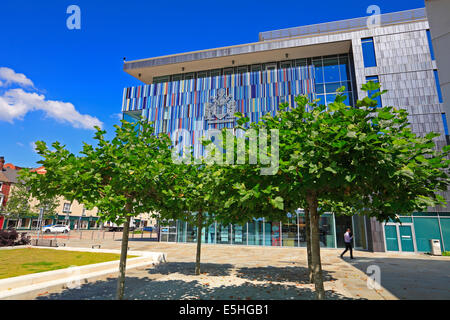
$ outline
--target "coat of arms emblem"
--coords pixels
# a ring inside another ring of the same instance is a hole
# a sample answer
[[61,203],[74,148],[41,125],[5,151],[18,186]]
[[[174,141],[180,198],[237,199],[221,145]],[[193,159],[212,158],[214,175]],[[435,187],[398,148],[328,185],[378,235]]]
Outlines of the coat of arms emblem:
[[236,103],[231,95],[226,95],[226,91],[222,88],[223,89],[219,89],[217,95],[211,99],[211,102],[206,104],[206,115],[205,120],[207,120],[211,123],[221,123],[230,122],[234,121],[234,114],[236,111]]

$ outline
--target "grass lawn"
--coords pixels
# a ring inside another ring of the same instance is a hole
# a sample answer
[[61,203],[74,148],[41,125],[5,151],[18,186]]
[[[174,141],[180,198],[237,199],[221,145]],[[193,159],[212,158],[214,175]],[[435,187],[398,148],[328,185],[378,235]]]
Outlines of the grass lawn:
[[[35,273],[67,268],[71,266],[80,266],[110,261],[119,260],[120,254],[87,252],[71,251],[46,249],[30,248],[19,248],[21,249],[4,250],[0,250],[0,279],[30,274]],[[135,256],[127,256],[130,258]]]

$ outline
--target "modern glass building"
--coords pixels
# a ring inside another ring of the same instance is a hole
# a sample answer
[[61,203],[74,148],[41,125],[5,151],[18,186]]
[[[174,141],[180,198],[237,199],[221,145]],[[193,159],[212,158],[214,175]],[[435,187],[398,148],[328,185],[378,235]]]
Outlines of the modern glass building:
[[[439,149],[447,144],[446,138],[447,126],[432,47],[428,33],[429,26],[424,8],[380,15],[380,25],[369,25],[367,17],[259,33],[259,42],[124,62],[124,71],[143,82],[141,86],[124,88],[122,110],[125,119],[132,120],[142,116],[154,123],[156,133],[167,132],[176,143],[192,145],[199,155],[203,150],[195,147],[208,130],[235,127],[235,118],[227,109],[242,113],[253,121],[258,121],[266,113],[275,113],[283,101],[295,107],[294,98],[303,93],[326,104],[334,100],[336,89],[344,85],[348,105],[354,106],[356,100],[365,97],[360,85],[370,80],[378,82],[389,92],[378,99],[380,106],[390,105],[408,109],[412,131],[422,135],[432,131],[442,133],[435,143]],[[403,224],[393,223],[383,224],[363,216],[343,217],[331,213],[323,215],[320,222],[321,246],[331,248],[343,247],[343,233],[348,226],[354,230],[355,247],[375,251],[429,251],[429,239],[440,239],[443,250],[450,250],[450,215],[445,208],[429,208],[425,213],[416,213],[411,217],[402,217]],[[203,242],[217,244],[300,247],[306,246],[304,217],[300,209],[288,217],[288,223],[258,219],[242,225],[225,225],[215,224],[201,230]],[[195,242],[197,228],[181,221],[174,221],[161,228],[160,241],[177,242]],[[181,135],[181,129],[188,133],[188,137]],[[450,195],[446,191],[443,196],[450,200]]]

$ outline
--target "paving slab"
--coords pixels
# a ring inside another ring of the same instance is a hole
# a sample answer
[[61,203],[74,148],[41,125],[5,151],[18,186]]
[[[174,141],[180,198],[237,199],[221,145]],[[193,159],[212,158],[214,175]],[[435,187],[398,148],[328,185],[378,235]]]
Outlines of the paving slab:
[[[223,299],[227,300],[252,299],[314,299],[314,286],[308,283],[307,276],[306,248],[289,248],[217,245],[202,245],[202,275],[194,276],[196,244],[165,243],[149,241],[130,241],[130,250],[163,252],[167,254],[167,263],[148,268],[137,268],[127,272],[125,299]],[[325,281],[324,283],[328,299],[364,299],[375,300],[416,299],[450,299],[450,258],[429,256],[422,254],[376,253],[354,250],[354,261],[347,257],[339,258],[342,249],[328,249],[322,248],[321,253]],[[90,280],[79,289],[57,289],[40,293],[26,299],[114,299],[117,273],[112,273],[108,275]],[[379,267],[381,272],[381,289],[369,288],[367,284],[368,274],[367,268],[374,265]],[[102,241],[102,249],[120,249],[120,239]],[[72,241],[68,244],[72,247],[90,247],[86,240]]]

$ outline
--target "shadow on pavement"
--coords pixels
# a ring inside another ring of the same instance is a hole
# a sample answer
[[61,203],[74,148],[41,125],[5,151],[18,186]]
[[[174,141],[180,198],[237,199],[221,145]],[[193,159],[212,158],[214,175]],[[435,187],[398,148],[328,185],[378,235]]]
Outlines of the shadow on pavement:
[[[164,281],[153,281],[148,278],[143,278],[127,277],[125,291],[125,300],[179,300],[183,299],[192,300],[196,299],[205,300],[294,300],[302,299],[305,300],[314,299],[314,290],[306,288],[299,288],[295,286],[286,286],[278,284],[267,284],[261,285],[257,284],[245,283],[241,285],[235,285],[215,287],[211,287],[201,284],[197,281],[168,280]],[[44,296],[37,297],[38,300],[110,300],[114,299],[117,282],[115,278],[109,278],[105,281],[99,281],[82,285],[80,289],[67,289],[60,293],[55,293]],[[332,300],[349,299],[342,295],[331,291],[326,291],[326,298]]]
[[450,299],[450,259],[447,261],[442,260],[424,259],[416,259],[407,257],[403,258],[393,258],[389,257],[383,258],[373,257],[355,257],[355,260],[345,259],[345,261],[367,274],[367,267],[374,264],[380,268],[381,276],[381,286],[388,290],[399,299],[410,299],[414,300],[419,299]]
[[[286,282],[293,282],[301,284],[308,284],[309,282],[308,269],[304,267],[299,267],[295,266],[289,267],[278,267],[266,266],[268,267],[239,268],[237,271],[237,277],[245,279],[252,281],[263,281]],[[322,270],[323,276],[324,281],[337,280],[332,277],[330,273],[325,270]]]
[[[195,262],[168,262],[166,263],[159,264],[151,268],[145,270],[150,274],[160,274],[165,275],[177,273],[185,275],[195,275]],[[230,272],[234,265],[227,264],[201,263],[200,270],[201,268],[201,273],[210,276],[226,276],[230,275]]]

